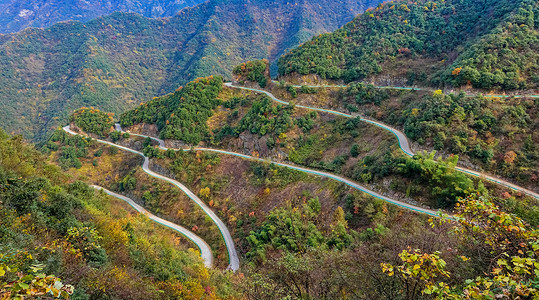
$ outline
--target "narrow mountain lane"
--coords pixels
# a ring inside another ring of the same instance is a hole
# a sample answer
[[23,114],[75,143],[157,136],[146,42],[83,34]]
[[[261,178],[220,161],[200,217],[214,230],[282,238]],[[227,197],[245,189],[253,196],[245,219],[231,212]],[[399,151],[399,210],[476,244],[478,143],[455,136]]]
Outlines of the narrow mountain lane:
[[[411,91],[429,91],[434,92],[436,89],[428,88],[409,87],[399,86],[374,86],[375,88],[380,89],[408,90]],[[539,95],[529,94],[531,95],[511,95],[489,94],[481,94],[485,97],[492,98],[512,98],[510,97],[518,98],[539,98]],[[304,86],[312,88],[346,88],[348,85],[290,85],[293,87],[300,88]],[[474,97],[480,94],[466,94],[467,97]],[[275,84],[279,84],[279,81],[271,80]]]
[[102,190],[109,195],[120,199],[126,202],[138,212],[145,215],[150,219],[157,223],[167,227],[181,234],[186,237],[197,245],[200,250],[202,259],[203,259],[206,267],[210,268],[213,264],[213,255],[211,249],[207,243],[201,238],[192,232],[187,229],[183,227],[158,217],[154,215],[148,211],[131,199],[122,195],[115,193],[104,188],[96,185],[90,186],[98,190]]
[[[169,149],[188,151],[192,150],[195,151],[202,151],[213,152],[222,154],[235,156],[250,160],[271,163],[280,166],[315,175],[332,179],[348,185],[358,190],[366,193],[374,197],[406,209],[432,216],[439,216],[439,211],[418,207],[405,202],[393,199],[380,194],[346,178],[330,173],[312,169],[296,166],[291,164],[283,163],[255,157],[239,153],[228,151],[209,148],[198,147],[194,148],[180,149],[171,148]],[[169,148],[165,147],[164,141],[158,138],[139,134],[135,134],[128,132],[132,135],[148,138],[150,138],[158,142],[161,150],[168,150]],[[122,131],[118,124],[116,124],[116,129]]]
[[[332,110],[318,108],[299,105],[295,105],[298,107],[332,114],[349,118],[358,117],[363,121],[374,125],[384,129],[392,133],[397,137],[399,145],[403,152],[409,156],[415,155],[405,134],[397,129],[381,122],[376,121],[364,118],[360,116],[356,116]],[[509,182],[487,174],[461,167],[457,167],[456,169],[464,173],[504,186],[523,193],[535,198],[539,200],[539,194]],[[235,84],[229,82],[224,84],[229,87],[252,91],[265,94],[273,100],[282,104],[289,105],[289,102],[284,101],[277,98],[269,92],[263,90],[233,85]]]
[[[101,143],[106,144],[140,155],[144,157],[144,162],[142,167],[145,173],[168,182],[179,188],[193,201],[211,218],[218,227],[224,239],[228,251],[230,264],[229,268],[234,271],[239,270],[239,257],[235,248],[234,242],[230,233],[226,226],[219,218],[205,203],[186,187],[184,185],[177,181],[161,175],[154,172],[149,169],[149,159],[142,153],[138,151],[106,141],[95,139]],[[78,133],[72,131],[68,126],[63,127],[63,130],[73,135],[78,135]]]

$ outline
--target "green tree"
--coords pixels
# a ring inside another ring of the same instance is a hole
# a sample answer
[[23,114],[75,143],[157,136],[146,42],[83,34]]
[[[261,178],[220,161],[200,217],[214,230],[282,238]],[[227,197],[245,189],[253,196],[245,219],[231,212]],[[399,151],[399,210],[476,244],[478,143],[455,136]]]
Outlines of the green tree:
[[359,154],[359,146],[358,144],[355,144],[351,147],[350,151],[350,155],[353,157],[357,157]]
[[109,113],[106,113],[94,108],[88,108],[84,107],[73,112],[70,117],[70,121],[74,123],[85,132],[95,134],[99,136],[106,136],[114,124],[113,119],[113,114]]

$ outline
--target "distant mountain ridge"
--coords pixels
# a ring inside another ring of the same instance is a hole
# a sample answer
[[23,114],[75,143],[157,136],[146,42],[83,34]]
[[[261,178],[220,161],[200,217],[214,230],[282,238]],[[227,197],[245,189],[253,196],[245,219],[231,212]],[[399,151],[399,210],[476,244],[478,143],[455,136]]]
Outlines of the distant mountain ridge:
[[212,0],[184,10],[172,18],[151,19],[128,13],[116,13],[84,23],[76,22],[64,22],[45,29],[28,29],[15,34],[0,36],[0,79],[3,87],[0,91],[0,127],[11,133],[23,133],[26,137],[39,139],[63,122],[71,111],[82,106],[94,106],[103,110],[119,113],[155,96],[170,93],[183,84],[195,78],[215,74],[230,77],[233,66],[248,60],[267,58],[273,61],[288,49],[294,47],[316,35],[336,29],[352,19],[356,14],[378,4],[381,0],[365,0],[361,1],[345,0],[335,1],[325,0],[314,3],[306,0]]
[[29,27],[47,27],[55,23],[69,20],[80,21],[87,21],[97,17],[110,14],[114,12],[131,12],[140,14],[146,17],[156,18],[173,16],[185,7],[192,7],[206,0],[150,0],[146,1],[138,0],[96,0],[88,1],[80,0],[76,1],[72,0],[67,1],[59,0],[5,0],[0,2],[0,33],[7,33],[16,32]]

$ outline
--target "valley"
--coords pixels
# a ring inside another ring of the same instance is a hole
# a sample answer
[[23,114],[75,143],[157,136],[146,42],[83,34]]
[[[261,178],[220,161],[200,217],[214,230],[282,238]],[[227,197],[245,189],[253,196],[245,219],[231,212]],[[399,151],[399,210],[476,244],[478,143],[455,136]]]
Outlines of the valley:
[[[34,0],[31,8],[15,1],[1,5],[0,24],[9,30],[53,23],[0,36],[0,128],[0,169],[0,299],[221,299],[240,300],[373,299],[419,300],[480,299],[534,299],[538,296],[539,242],[539,64],[539,4],[534,0],[334,1],[299,1],[233,0],[78,3],[70,14],[60,9],[63,3]],[[23,8],[32,12],[17,17],[12,13]],[[56,15],[46,11],[59,6]]]
[[280,0],[272,3],[262,0],[251,1],[239,0],[222,1],[212,0],[182,10],[170,18],[151,19],[132,13],[118,12],[84,22],[67,22],[55,24],[47,28],[32,28],[19,32],[0,36],[0,64],[2,83],[0,91],[0,125],[11,134],[21,134],[34,141],[44,141],[55,128],[65,122],[71,111],[83,106],[95,106],[118,114],[156,96],[173,92],[177,87],[198,77],[214,75],[229,76],[233,66],[247,60],[267,57],[273,62],[288,49],[296,46],[315,35],[333,30],[351,20],[355,15],[376,4],[380,0],[342,1],[337,7],[330,1],[317,2]]
[[[435,211],[431,211],[416,207],[410,206],[410,204],[396,200],[383,196],[356,183],[342,177],[329,173],[297,166],[288,163],[284,163],[277,161],[272,161],[271,158],[254,156],[241,153],[203,147],[193,147],[185,147],[181,148],[180,152],[192,153],[196,153],[197,158],[200,152],[218,153],[219,155],[232,156],[251,161],[259,161],[263,163],[287,168],[291,168],[298,171],[321,176],[328,177],[335,180],[340,181],[352,187],[368,194],[376,198],[384,200],[403,208],[413,211],[417,211],[429,214],[436,217],[440,214]],[[172,150],[166,145],[178,144],[172,140],[163,140],[154,136],[149,136],[142,134],[128,132],[124,132],[119,124],[115,124],[115,128],[120,134],[138,137],[147,139],[149,138],[154,142],[156,149],[151,151],[147,147],[144,152],[147,156],[154,157],[150,160],[158,160],[150,165],[157,166],[161,173],[166,172],[167,164],[162,163],[163,159],[171,154],[167,154]],[[288,105],[289,103],[278,99],[269,92],[260,89],[250,88],[235,85],[230,83],[226,83],[222,92],[229,101],[235,101],[237,93],[231,91],[236,90],[242,90],[246,89],[259,93],[263,93],[276,100],[275,103]],[[385,130],[389,130],[395,137],[401,137],[397,139],[399,145],[398,149],[406,153],[406,150],[411,151],[409,155],[413,155],[413,153],[410,145],[404,134],[397,130],[387,126],[388,125],[374,123],[374,125],[380,126]],[[324,109],[313,108],[318,110],[322,113],[327,113],[342,117],[351,118],[351,115],[338,112],[328,111]],[[311,109],[311,107],[305,107],[298,105],[294,105],[294,109]],[[212,181],[217,180],[220,176],[214,177],[215,175],[207,178]],[[196,185],[195,190],[200,189],[201,193],[204,185]],[[221,200],[213,202],[217,198],[213,198],[210,206],[216,205],[215,203],[223,201]],[[230,226],[230,218],[224,217],[227,221],[225,226]],[[200,80],[198,84],[204,82],[209,85],[212,79],[209,81]],[[202,174],[194,174],[195,178],[200,176]],[[214,192],[215,186],[207,190],[210,190]],[[530,192],[532,197],[536,197],[533,192]],[[525,192],[525,189],[517,187],[517,189],[520,189]],[[215,194],[218,198],[225,197]],[[232,90],[227,90],[227,85]],[[483,176],[482,175],[483,180],[488,179]],[[241,246],[240,249],[244,249],[245,246]],[[189,183],[190,188],[194,186]],[[238,234],[233,231],[233,235]],[[214,118],[210,116],[209,120]],[[147,166],[150,164],[146,163],[144,164]],[[189,92],[190,88],[186,88]],[[184,155],[191,155],[189,154],[181,154]],[[66,128],[63,130],[70,130]],[[228,144],[229,146],[234,144]],[[205,177],[209,175],[204,175]]]

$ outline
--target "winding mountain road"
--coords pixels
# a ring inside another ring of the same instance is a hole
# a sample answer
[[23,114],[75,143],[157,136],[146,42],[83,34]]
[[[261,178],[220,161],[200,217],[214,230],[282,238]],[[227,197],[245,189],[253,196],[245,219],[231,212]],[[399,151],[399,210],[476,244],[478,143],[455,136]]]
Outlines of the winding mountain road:
[[[96,139],[98,142],[116,147],[126,151],[140,155],[144,157],[143,170],[148,174],[154,177],[168,182],[179,188],[193,201],[211,218],[218,227],[224,239],[229,255],[229,268],[236,272],[239,268],[239,257],[235,248],[234,242],[230,233],[227,227],[213,211],[199,198],[185,186],[179,182],[170,178],[161,175],[154,172],[149,169],[149,158],[142,153],[133,149],[115,144],[111,142]],[[63,130],[72,135],[81,135],[75,132],[70,129],[69,125],[65,126]]]
[[[358,190],[366,193],[374,197],[385,201],[405,209],[432,216],[439,216],[439,211],[423,208],[404,202],[387,197],[371,190],[361,185],[346,178],[330,173],[308,168],[301,167],[286,163],[276,162],[269,160],[229,151],[200,147],[183,149],[169,148],[165,147],[165,142],[159,138],[128,132],[132,135],[149,138],[158,142],[160,149],[164,150],[173,149],[171,150],[196,151],[203,151],[235,156],[254,161],[267,162],[283,167],[319,176],[329,178],[348,185]],[[116,124],[116,129],[123,132],[119,124]]]
[[95,189],[102,190],[109,195],[120,199],[126,202],[138,212],[145,215],[150,219],[157,223],[167,227],[177,232],[178,232],[192,241],[197,245],[200,250],[202,259],[203,259],[206,267],[211,268],[213,264],[213,255],[211,249],[207,243],[201,238],[192,232],[185,228],[176,224],[163,219],[158,217],[154,215],[148,211],[131,199],[122,195],[118,194],[99,186],[95,185],[90,185]]
[[[398,86],[374,86],[375,88],[380,89],[408,90],[411,91],[429,91],[433,92],[435,89],[427,88],[408,87]],[[490,98],[512,98],[510,97],[517,98],[539,98],[539,95],[510,95],[488,94],[482,94],[482,96]],[[348,85],[290,85],[293,87],[300,88],[304,86],[312,88],[346,88]],[[477,94],[466,94],[467,97],[473,97],[477,96]],[[279,84],[279,82],[275,80],[271,80],[275,84]]]
[[[405,134],[397,129],[377,121],[371,120],[358,115],[357,116],[337,111],[319,108],[300,105],[296,105],[296,107],[328,113],[349,118],[359,117],[361,121],[369,123],[384,129],[392,133],[397,137],[399,146],[406,155],[411,156],[415,155]],[[456,169],[464,173],[490,181],[509,188],[513,190],[521,192],[537,199],[539,199],[539,194],[530,190],[524,188],[501,179],[479,172],[461,167],[456,167]],[[263,90],[234,85],[233,83],[228,82],[224,85],[226,86],[265,94],[274,101],[286,105],[290,105],[290,103],[277,98],[271,93]]]

